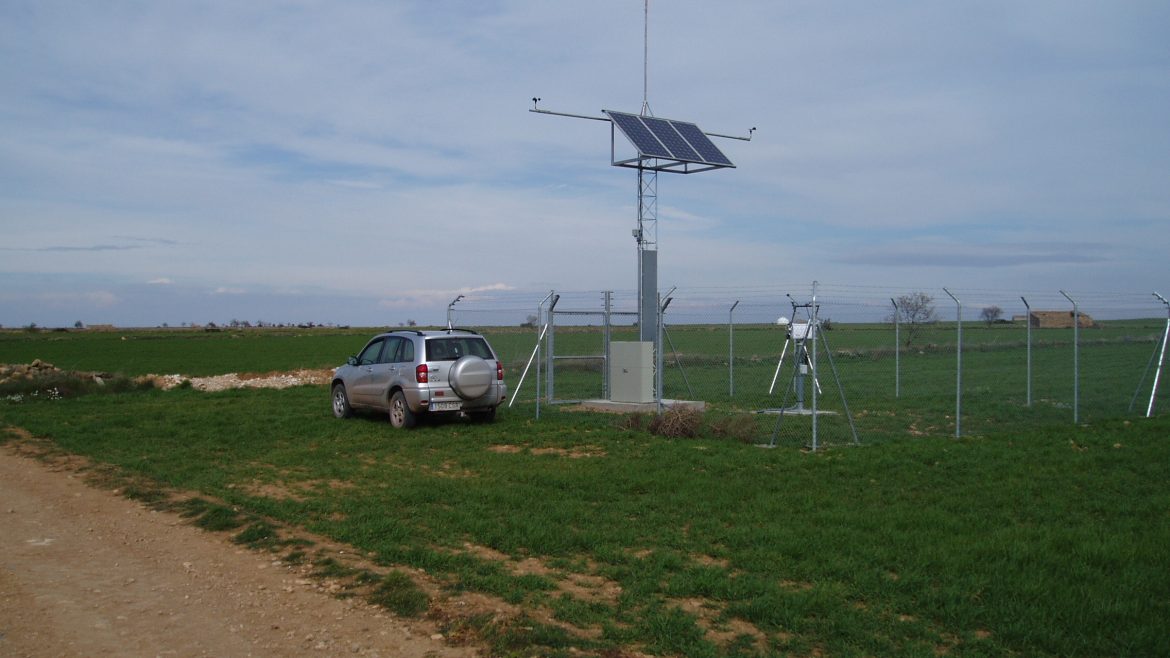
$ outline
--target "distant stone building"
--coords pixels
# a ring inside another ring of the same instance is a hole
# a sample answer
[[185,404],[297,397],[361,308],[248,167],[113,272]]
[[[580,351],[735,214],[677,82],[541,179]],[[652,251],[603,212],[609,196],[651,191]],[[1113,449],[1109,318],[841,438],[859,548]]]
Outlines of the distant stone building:
[[[1024,323],[1029,317],[1032,328],[1073,328],[1073,313],[1070,309],[1066,311],[1032,311],[1029,316],[1021,315],[1015,315],[1011,320],[1015,323]],[[1095,326],[1095,322],[1089,315],[1082,312],[1079,316],[1079,328],[1091,328]]]

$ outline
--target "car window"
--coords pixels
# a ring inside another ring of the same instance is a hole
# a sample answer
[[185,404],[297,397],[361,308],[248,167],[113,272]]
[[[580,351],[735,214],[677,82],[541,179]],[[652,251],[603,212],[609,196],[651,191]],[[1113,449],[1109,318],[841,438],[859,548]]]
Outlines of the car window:
[[357,359],[359,365],[371,365],[377,363],[383,344],[383,339],[376,339],[366,346],[359,355]]
[[409,363],[414,361],[415,357],[414,341],[409,339],[403,339],[396,361]]
[[479,337],[443,337],[426,341],[427,361],[453,361],[467,355],[472,355],[487,359],[493,358],[490,350],[487,345],[486,341]]
[[400,345],[404,340],[400,337],[390,337],[386,339],[386,345],[382,352],[381,357],[377,363],[385,364],[395,362],[395,357]]

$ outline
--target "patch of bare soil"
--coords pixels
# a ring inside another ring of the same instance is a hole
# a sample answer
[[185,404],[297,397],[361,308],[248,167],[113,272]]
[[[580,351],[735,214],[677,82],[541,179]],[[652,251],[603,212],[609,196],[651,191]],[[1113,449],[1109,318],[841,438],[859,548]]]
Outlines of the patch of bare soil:
[[160,512],[106,490],[96,489],[82,481],[76,457],[47,462],[21,454],[20,439],[0,447],[0,634],[0,656],[81,656],[104,655],[165,656],[248,656],[333,655],[431,657],[475,656],[475,648],[449,646],[430,620],[405,620],[358,599],[340,599],[329,594],[330,587],[305,573],[305,568],[280,562],[273,555],[233,546],[224,535],[200,531],[172,513]]
[[525,446],[510,444],[498,444],[487,447],[488,451],[504,454],[518,454],[526,451],[533,455],[554,455],[574,459],[598,457],[604,457],[607,453],[600,446],[580,446],[570,449],[557,447],[529,448]]

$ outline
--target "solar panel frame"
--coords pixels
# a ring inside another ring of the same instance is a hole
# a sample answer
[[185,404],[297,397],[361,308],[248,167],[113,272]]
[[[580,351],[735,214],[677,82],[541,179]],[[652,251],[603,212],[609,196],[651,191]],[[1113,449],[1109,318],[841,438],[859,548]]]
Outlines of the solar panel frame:
[[645,167],[648,160],[656,161],[650,168],[657,170],[688,173],[735,166],[694,123],[608,110],[603,111],[638,151],[638,156],[634,159],[615,161],[615,165]]

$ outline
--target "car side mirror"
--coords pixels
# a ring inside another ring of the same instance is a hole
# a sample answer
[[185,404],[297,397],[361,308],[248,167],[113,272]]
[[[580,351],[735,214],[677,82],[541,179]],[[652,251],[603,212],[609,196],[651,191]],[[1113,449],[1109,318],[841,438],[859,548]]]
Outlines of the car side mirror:
[[356,356],[351,356],[347,357],[346,363],[350,366],[354,366],[358,365],[358,361]]

